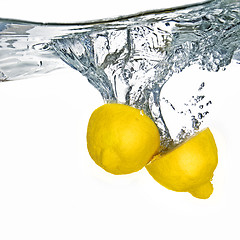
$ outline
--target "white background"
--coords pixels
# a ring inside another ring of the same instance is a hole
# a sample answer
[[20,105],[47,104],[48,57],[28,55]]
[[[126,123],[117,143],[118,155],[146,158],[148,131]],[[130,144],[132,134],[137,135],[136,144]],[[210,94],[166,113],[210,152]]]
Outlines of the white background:
[[[0,83],[0,240],[38,240],[117,239],[172,239],[203,239],[207,240],[229,238],[240,239],[238,218],[240,213],[239,182],[239,133],[238,125],[239,93],[239,65],[230,66],[225,72],[214,73],[192,70],[186,71],[176,76],[180,80],[205,81],[214,102],[211,112],[212,120],[208,122],[214,135],[219,149],[219,163],[214,175],[214,194],[207,200],[199,200],[186,193],[177,193],[166,189],[153,180],[145,169],[133,174],[124,176],[114,176],[99,168],[89,157],[86,146],[86,131],[88,120],[93,110],[103,104],[100,94],[76,71],[69,67],[40,77],[17,81]],[[40,1],[36,2],[25,0],[21,1],[1,1],[1,17],[6,17],[40,21],[66,22],[121,15],[151,9],[190,3],[192,1],[157,1],[137,2],[136,6],[129,5],[130,1],[89,1],[85,5],[79,1]],[[171,88],[172,94],[179,93]],[[107,11],[104,7],[109,4]]]

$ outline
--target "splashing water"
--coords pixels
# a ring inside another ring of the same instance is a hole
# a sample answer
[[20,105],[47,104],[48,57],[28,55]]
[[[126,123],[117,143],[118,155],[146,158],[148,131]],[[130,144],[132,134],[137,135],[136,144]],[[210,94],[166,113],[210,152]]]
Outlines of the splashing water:
[[[184,104],[185,109],[178,109],[167,99],[160,94],[163,87],[173,74],[177,73],[194,64],[198,64],[201,69],[215,72],[225,68],[234,60],[239,63],[240,59],[240,2],[236,0],[216,0],[205,3],[163,10],[142,13],[117,19],[88,22],[76,24],[47,24],[4,19],[0,19],[0,80],[5,81],[19,79],[38,74],[43,74],[56,69],[64,67],[64,62],[84,75],[88,80],[101,94],[105,102],[117,102],[127,104],[144,110],[146,114],[152,118],[166,140],[166,144],[170,144],[173,140],[178,143],[194,131],[199,129],[204,117],[210,112],[205,107],[211,104],[211,100],[207,99],[201,92],[205,85],[203,81],[196,94]],[[161,109],[161,103],[165,103],[180,114],[188,115],[191,119],[192,124],[191,128],[182,127],[176,139],[172,139],[163,117]],[[202,110],[193,114],[194,109]]]

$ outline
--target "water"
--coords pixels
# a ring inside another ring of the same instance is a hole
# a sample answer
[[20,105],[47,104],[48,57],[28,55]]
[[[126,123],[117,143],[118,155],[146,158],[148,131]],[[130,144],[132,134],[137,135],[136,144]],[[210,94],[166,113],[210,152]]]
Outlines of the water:
[[[232,0],[216,0],[205,3],[170,9],[152,11],[114,19],[71,24],[63,24],[57,23],[47,24],[5,19],[0,19],[0,80],[5,81],[20,79],[46,73],[68,65],[75,69],[85,76],[92,85],[97,88],[105,102],[117,102],[127,104],[144,110],[146,114],[154,120],[165,140],[166,147],[170,144],[177,144],[199,129],[204,120],[209,114],[212,103],[210,98],[204,94],[205,82],[201,83],[187,101],[182,103],[182,107],[178,108],[168,99],[161,94],[165,85],[171,77],[193,65],[198,65],[201,70],[217,72],[225,70],[231,62],[240,63],[240,1]],[[190,125],[183,123],[178,130],[175,136],[171,135],[162,113],[162,108],[164,104],[169,106],[179,116],[184,116],[190,119]]]

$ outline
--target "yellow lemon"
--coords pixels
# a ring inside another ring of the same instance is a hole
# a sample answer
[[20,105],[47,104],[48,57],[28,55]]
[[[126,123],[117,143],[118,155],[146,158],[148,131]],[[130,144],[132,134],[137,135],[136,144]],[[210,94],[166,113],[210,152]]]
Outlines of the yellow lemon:
[[183,192],[190,192],[195,197],[204,199],[209,198],[213,191],[213,187],[211,183],[214,171],[217,165],[218,159],[217,149],[214,138],[209,128],[206,129],[198,133],[190,138],[185,142],[170,150],[166,153],[155,156],[151,162],[146,167],[151,176],[162,185],[171,190]]
[[93,112],[88,123],[87,136],[87,145],[90,156],[98,165],[107,171],[114,174],[126,174],[138,171],[144,167],[160,149],[160,137],[158,128],[153,121],[140,110],[123,104],[117,104],[113,103],[111,104],[106,104],[100,107]]

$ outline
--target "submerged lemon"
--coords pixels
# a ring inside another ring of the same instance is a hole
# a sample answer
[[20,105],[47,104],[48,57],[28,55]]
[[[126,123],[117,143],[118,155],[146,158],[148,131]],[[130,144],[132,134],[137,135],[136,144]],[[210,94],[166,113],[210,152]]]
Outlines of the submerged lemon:
[[135,172],[141,169],[151,160],[153,156],[159,152],[160,146],[160,135],[157,127],[153,121],[141,111],[129,106],[121,104],[105,104],[94,111],[91,116],[88,124],[87,135],[87,145],[90,156],[98,165],[107,171],[114,174],[126,174]]
[[209,198],[213,191],[213,187],[211,183],[212,177],[218,161],[217,149],[214,138],[209,128],[207,128],[180,145],[166,153],[155,156],[151,162],[146,167],[151,176],[162,185],[171,190],[183,192],[190,192],[195,197],[204,199]]

